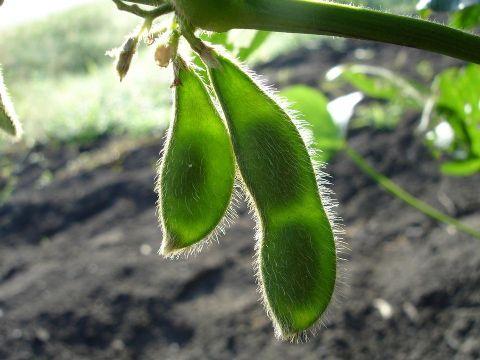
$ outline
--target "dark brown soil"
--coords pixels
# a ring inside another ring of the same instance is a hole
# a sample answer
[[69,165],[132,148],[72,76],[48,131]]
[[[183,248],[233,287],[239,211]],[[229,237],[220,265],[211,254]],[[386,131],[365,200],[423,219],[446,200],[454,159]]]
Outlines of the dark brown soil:
[[[385,193],[357,169],[346,156],[340,153],[328,167],[339,204],[338,212],[343,218],[351,251],[348,255],[348,287],[332,312],[329,324],[306,344],[285,344],[274,339],[272,327],[259,301],[252,266],[254,246],[252,222],[243,204],[239,209],[239,220],[220,241],[189,260],[164,260],[155,254],[162,238],[156,222],[154,184],[155,166],[162,145],[160,139],[127,151],[118,161],[66,177],[57,176],[78,154],[78,149],[65,145],[55,149],[39,147],[27,156],[18,153],[20,181],[13,195],[0,209],[0,359],[345,359],[480,359],[480,242],[434,222]],[[350,144],[369,159],[372,164],[417,196],[475,227],[480,228],[480,176],[462,179],[441,176],[436,164],[419,140],[412,136],[416,116],[412,114],[393,132],[364,129],[350,134]],[[317,84],[327,69],[338,61],[352,59],[351,48],[336,50],[328,48],[305,50],[281,58],[261,69],[282,85],[275,75],[286,69],[296,69],[289,81]],[[407,56],[406,68],[423,56],[436,61],[438,69],[452,63],[449,59],[393,47],[370,46],[379,53],[376,62],[391,64],[403,51]],[[37,180],[47,169],[53,174],[53,181],[41,188]],[[98,152],[116,140],[106,139],[85,150]]]

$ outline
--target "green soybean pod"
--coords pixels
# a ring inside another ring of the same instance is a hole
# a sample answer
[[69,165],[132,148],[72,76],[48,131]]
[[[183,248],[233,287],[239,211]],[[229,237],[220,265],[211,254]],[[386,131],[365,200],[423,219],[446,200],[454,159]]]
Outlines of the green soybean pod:
[[266,308],[274,323],[277,335],[290,340],[299,339],[318,322],[330,303],[336,283],[337,261],[335,235],[328,210],[322,199],[319,173],[312,162],[308,148],[291,116],[268,91],[255,81],[238,65],[222,55],[217,55],[218,66],[209,68],[209,75],[226,117],[240,173],[252,200],[259,224],[258,263],[258,277]]
[[10,98],[6,87],[4,83],[3,76],[0,67],[0,129],[12,136],[18,139],[22,133],[22,129],[16,113]]
[[232,146],[226,126],[214,105],[201,79],[184,61],[177,57],[174,64],[176,74],[174,102],[174,117],[168,132],[164,153],[159,170],[157,189],[159,196],[159,214],[164,236],[161,251],[166,256],[194,250],[201,240],[210,239],[222,225],[222,220],[229,216],[228,208],[232,198],[235,175],[235,163]]

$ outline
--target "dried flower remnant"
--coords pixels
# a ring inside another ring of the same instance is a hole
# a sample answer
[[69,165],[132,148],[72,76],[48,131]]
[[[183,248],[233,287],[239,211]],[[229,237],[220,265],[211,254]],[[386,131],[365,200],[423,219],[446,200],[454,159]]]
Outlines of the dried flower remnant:
[[137,36],[133,37],[133,36],[126,39],[124,43],[118,48],[112,49],[105,54],[116,59],[116,69],[121,81],[122,81],[128,72],[134,55],[135,55],[138,43],[139,37]]

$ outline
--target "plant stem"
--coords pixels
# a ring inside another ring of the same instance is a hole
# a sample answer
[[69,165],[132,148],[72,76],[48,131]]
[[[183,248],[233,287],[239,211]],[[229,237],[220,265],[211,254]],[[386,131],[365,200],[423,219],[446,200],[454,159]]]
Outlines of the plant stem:
[[[138,6],[137,3],[141,3],[137,1],[132,5],[126,4],[124,0],[112,0],[116,5],[119,10],[129,12],[143,18],[148,19],[152,21],[156,18],[160,16],[173,11],[173,7],[168,3],[164,3],[160,5],[156,8],[152,10],[146,10]],[[145,2],[140,2],[143,4]]]
[[149,0],[125,0],[126,2],[131,3],[141,4],[145,5],[154,6],[158,6],[166,2],[163,0],[157,0],[153,1]]
[[452,217],[441,212],[435,208],[415,197],[403,189],[388,178],[375,170],[365,159],[352,148],[348,145],[346,143],[344,149],[347,154],[360,169],[379,184],[383,189],[426,215],[438,221],[452,226],[460,231],[470,235],[475,238],[480,240],[480,232],[472,228]]
[[475,63],[480,63],[480,37],[436,23],[415,18],[391,14],[375,10],[325,1],[308,0],[175,0],[175,7],[178,13],[186,18],[195,26],[206,30],[219,31],[225,31],[235,28],[243,28],[282,32],[303,33],[329,35],[377,41],[412,47],[439,53]]

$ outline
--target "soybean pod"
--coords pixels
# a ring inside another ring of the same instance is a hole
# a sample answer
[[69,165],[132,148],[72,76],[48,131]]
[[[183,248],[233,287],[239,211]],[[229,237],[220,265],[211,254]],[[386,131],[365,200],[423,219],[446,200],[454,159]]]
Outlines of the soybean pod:
[[180,57],[175,57],[174,66],[176,75],[174,95],[174,117],[168,132],[164,153],[160,166],[157,190],[159,197],[159,212],[163,233],[163,239],[161,251],[164,255],[173,255],[183,251],[191,250],[193,245],[214,235],[226,213],[232,198],[235,174],[235,164],[232,146],[227,129],[212,101],[201,79]]
[[284,110],[268,91],[256,82],[238,65],[226,57],[216,54],[217,66],[209,67],[209,75],[226,117],[239,169],[248,192],[251,196],[258,223],[258,278],[265,305],[274,323],[277,335],[289,339],[297,339],[316,324],[330,303],[336,282],[336,252],[335,237],[330,216],[323,203],[318,177],[305,142],[288,111]]

